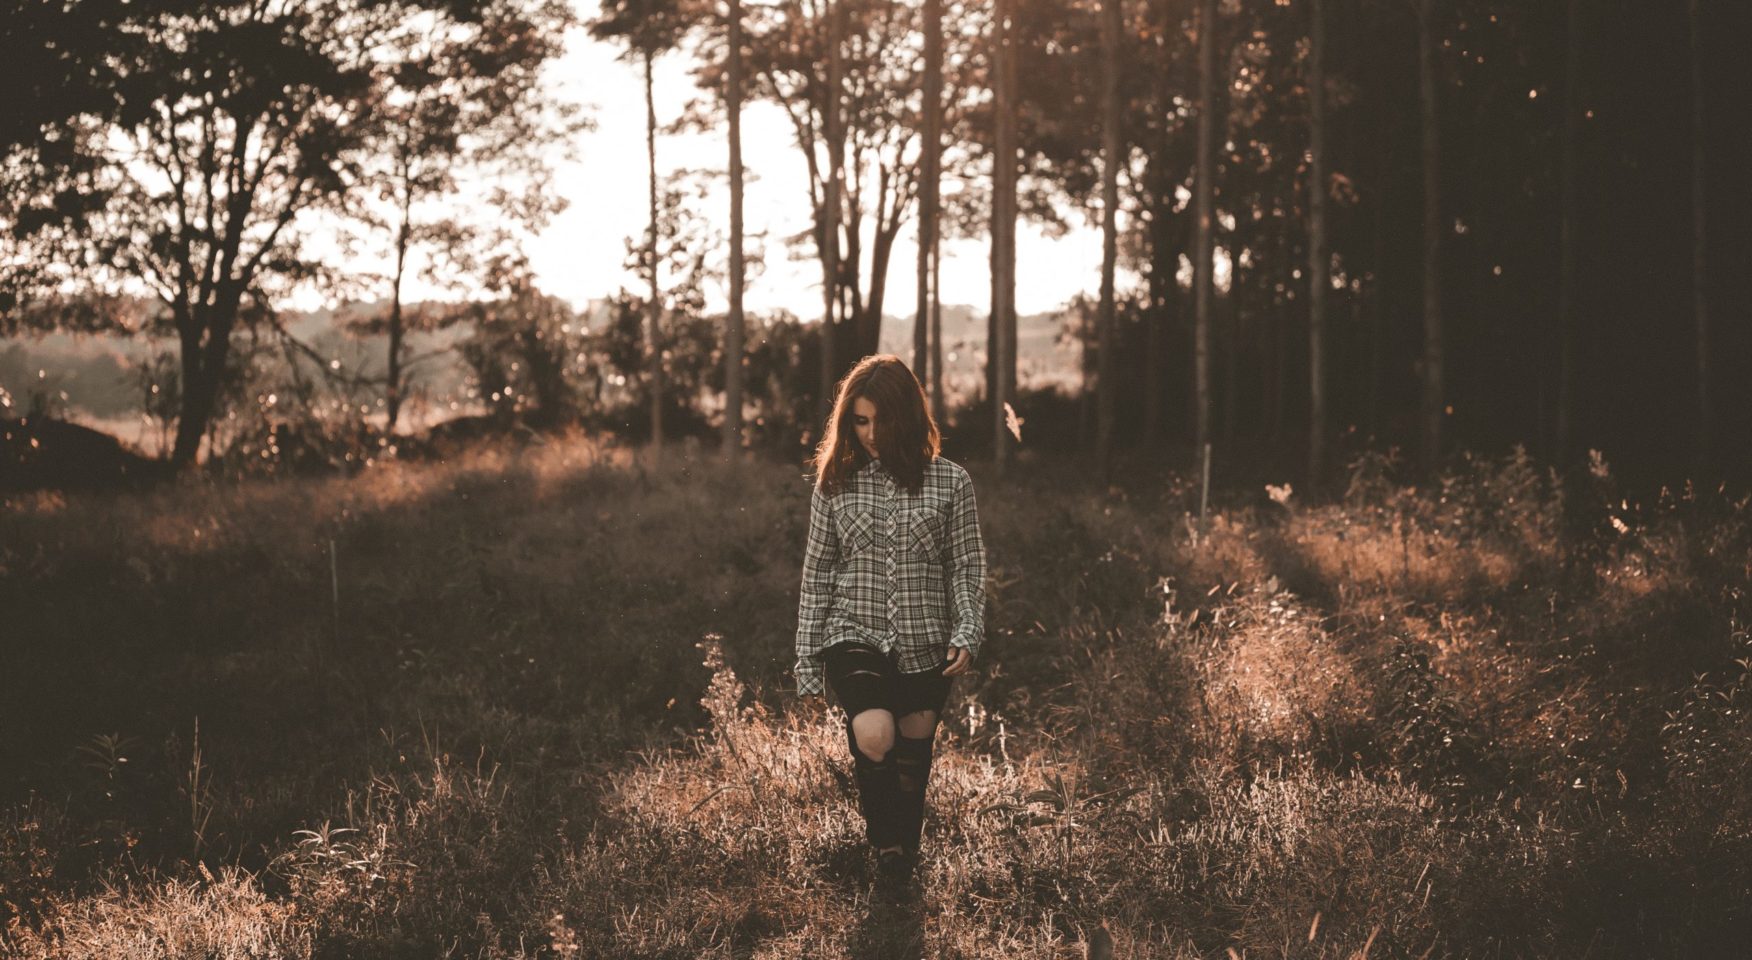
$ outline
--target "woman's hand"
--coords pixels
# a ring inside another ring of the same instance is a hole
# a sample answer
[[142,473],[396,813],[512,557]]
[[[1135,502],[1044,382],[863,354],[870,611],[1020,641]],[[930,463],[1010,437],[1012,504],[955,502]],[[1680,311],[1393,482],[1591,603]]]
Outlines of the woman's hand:
[[949,662],[943,671],[943,675],[951,677],[963,674],[970,668],[973,658],[965,648],[951,646]]

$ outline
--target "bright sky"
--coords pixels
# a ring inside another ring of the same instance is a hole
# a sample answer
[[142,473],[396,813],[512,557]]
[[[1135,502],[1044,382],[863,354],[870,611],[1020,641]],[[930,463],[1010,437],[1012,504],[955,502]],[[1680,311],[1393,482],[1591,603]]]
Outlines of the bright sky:
[[[551,69],[557,96],[584,103],[597,127],[583,135],[579,161],[557,169],[555,186],[571,204],[527,249],[544,288],[579,305],[591,298],[611,295],[622,286],[642,290],[643,280],[623,270],[626,237],[642,234],[648,218],[644,96],[640,65],[618,60],[619,47],[594,41],[581,29],[569,39],[567,55]],[[782,239],[808,228],[809,216],[805,165],[788,120],[776,105],[755,102],[744,110],[745,223],[750,251],[765,243],[766,272],[749,279],[745,303],[752,312],[784,307],[807,319],[817,317],[821,308],[819,265],[810,246],[790,252]],[[1055,309],[1081,290],[1094,290],[1098,284],[1101,249],[1098,231],[1082,228],[1061,239],[1048,239],[1024,224],[1018,230],[1017,308],[1023,315]],[[989,299],[987,245],[982,241],[945,243],[942,302],[987,307]],[[727,142],[723,130],[706,135],[660,136],[657,145],[660,175],[677,168],[727,170]],[[916,223],[908,221],[896,243],[891,262],[886,313],[910,317],[916,297]],[[671,122],[698,91],[688,74],[689,57],[677,52],[657,61],[655,93],[659,125]],[[707,216],[728,229],[727,178],[720,177],[705,202]],[[575,0],[582,19],[596,16],[597,0]],[[722,309],[727,292],[709,289],[710,309]]]

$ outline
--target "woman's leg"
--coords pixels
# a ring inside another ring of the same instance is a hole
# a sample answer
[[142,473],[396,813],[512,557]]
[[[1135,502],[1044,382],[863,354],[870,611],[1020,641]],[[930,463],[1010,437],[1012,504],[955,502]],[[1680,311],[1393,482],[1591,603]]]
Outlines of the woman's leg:
[[898,718],[898,736],[892,753],[897,766],[897,792],[899,799],[898,832],[903,846],[909,854],[917,855],[921,844],[925,802],[933,756],[936,727],[952,686],[952,679],[941,674],[944,664],[928,671],[900,674],[900,702],[895,712]]
[[868,709],[851,718],[852,749],[872,763],[885,763],[895,744],[896,724],[894,716],[889,711],[881,709]]
[[925,828],[925,788],[930,782],[930,758],[937,739],[937,712],[932,709],[919,709],[901,716],[901,735],[894,742],[895,792],[899,798],[899,813],[897,826],[902,846],[910,853],[917,853]]
[[854,764],[854,777],[858,787],[860,808],[866,822],[867,837],[872,846],[880,850],[901,846],[898,787],[898,769],[893,750],[895,742],[895,723],[893,715],[887,710],[869,708],[848,719],[847,728]]
[[846,731],[861,812],[865,820],[869,842],[879,850],[900,848],[896,765],[893,753],[896,739],[896,723],[887,703],[893,668],[886,655],[868,646],[845,644],[830,648],[824,656],[825,676],[847,714]]
[[902,715],[898,722],[898,735],[892,753],[896,771],[896,787],[898,799],[897,829],[899,841],[907,852],[916,854],[920,848],[925,797],[934,750],[934,737],[938,717],[936,711],[920,710]]

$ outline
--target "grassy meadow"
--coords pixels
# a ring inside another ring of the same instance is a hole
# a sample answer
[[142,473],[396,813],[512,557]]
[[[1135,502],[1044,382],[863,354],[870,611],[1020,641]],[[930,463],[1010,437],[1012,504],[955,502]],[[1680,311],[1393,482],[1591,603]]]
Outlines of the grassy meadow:
[[873,903],[840,723],[833,709],[795,700],[788,680],[808,491],[799,467],[673,451],[661,469],[579,437],[518,446],[487,446],[439,464],[383,463],[352,479],[186,482],[142,495],[11,495],[0,510],[0,956],[61,957],[1612,957],[1744,956],[1752,915],[1752,513],[1732,492],[1675,489],[1639,504],[1619,495],[1606,464],[1564,487],[1526,458],[1462,459],[1436,483],[1408,488],[1379,455],[1358,460],[1345,495],[1319,505],[1253,488],[1224,492],[1203,524],[1190,481],[1152,468],[1100,489],[1072,463],[1022,462],[1002,480],[972,461],[990,563],[988,652],[953,692],[932,781],[920,899]]

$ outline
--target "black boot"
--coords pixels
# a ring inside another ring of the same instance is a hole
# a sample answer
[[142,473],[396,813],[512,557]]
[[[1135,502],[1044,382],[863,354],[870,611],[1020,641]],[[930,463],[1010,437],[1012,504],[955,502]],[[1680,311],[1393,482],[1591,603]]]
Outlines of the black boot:
[[916,859],[914,854],[899,848],[889,848],[876,851],[876,891],[879,896],[891,902],[904,902],[916,895],[913,884]]
[[872,847],[878,850],[900,846],[897,814],[899,803],[895,757],[892,750],[880,761],[872,761],[858,747],[848,720],[847,734],[853,760],[854,779],[857,786],[860,809],[865,820],[868,840]]
[[897,795],[897,829],[898,841],[910,858],[916,860],[921,844],[926,791],[934,752],[934,730],[933,736],[914,738],[901,735],[897,737],[896,746],[890,755],[896,767]]

